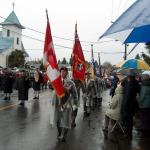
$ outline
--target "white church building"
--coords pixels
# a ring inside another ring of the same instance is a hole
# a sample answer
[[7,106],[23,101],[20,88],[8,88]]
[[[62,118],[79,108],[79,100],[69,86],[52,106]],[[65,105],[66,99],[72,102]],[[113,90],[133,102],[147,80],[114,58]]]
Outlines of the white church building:
[[25,29],[25,27],[21,25],[21,24],[18,19],[14,11],[14,9],[10,14],[4,21],[5,22],[0,23],[2,30],[0,32],[0,66],[5,67],[8,65],[8,57],[11,53],[13,51],[17,50],[24,51],[26,56],[24,57],[29,57],[27,53],[24,48],[22,41],[22,29]]

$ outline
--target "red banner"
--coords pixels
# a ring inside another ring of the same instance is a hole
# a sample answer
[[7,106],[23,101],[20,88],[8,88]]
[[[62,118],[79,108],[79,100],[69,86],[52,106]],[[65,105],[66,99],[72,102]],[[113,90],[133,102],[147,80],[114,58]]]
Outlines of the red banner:
[[84,80],[86,68],[86,65],[83,52],[82,49],[79,39],[77,32],[77,23],[75,26],[75,41],[73,49],[73,60],[72,71],[72,75],[74,79],[78,79],[82,81],[83,80]]

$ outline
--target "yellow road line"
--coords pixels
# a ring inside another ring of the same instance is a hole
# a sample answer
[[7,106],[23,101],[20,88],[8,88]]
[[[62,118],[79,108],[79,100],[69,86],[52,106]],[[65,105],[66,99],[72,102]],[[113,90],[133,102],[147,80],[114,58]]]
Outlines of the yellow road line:
[[9,105],[0,107],[0,111],[3,110],[10,108],[11,108],[17,105],[18,104],[13,104]]
[[[0,107],[0,111],[3,110],[7,109],[12,108],[17,105],[18,105],[16,102],[15,104],[5,105],[7,106],[2,106]],[[50,95],[49,94],[48,92],[48,94],[44,94],[40,95],[40,98],[46,96]],[[35,100],[32,99],[29,99],[28,102],[30,103]],[[46,98],[46,100],[47,100],[47,99]]]

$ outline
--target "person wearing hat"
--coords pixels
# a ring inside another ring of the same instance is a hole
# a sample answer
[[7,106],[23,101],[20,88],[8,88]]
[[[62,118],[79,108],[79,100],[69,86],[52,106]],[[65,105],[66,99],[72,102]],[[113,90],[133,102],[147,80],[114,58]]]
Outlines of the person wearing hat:
[[89,117],[91,110],[94,109],[94,105],[95,97],[97,92],[95,91],[97,91],[96,86],[95,80],[91,78],[91,76],[90,72],[86,72],[85,81],[85,92],[83,96],[83,100],[84,114],[85,118],[86,116]]
[[73,116],[72,117],[73,111],[77,110],[78,98],[77,90],[75,84],[72,80],[68,78],[68,70],[66,67],[62,67],[61,69],[60,67],[60,72],[62,81],[64,86],[65,92],[65,96],[62,98],[61,99],[57,97],[55,92],[53,89],[53,92],[51,100],[51,107],[53,107],[54,112],[51,112],[50,115],[50,124],[53,126],[57,125],[57,132],[58,130],[57,138],[59,142],[65,142],[67,137],[68,132],[68,128],[69,130],[71,128]]
[[18,99],[20,102],[20,104],[18,105],[24,106],[25,105],[25,101],[29,100],[28,99],[28,91],[31,86],[30,79],[29,81],[29,76],[28,76],[26,71],[24,70],[22,70],[20,74],[20,78],[19,76],[16,80],[16,84],[15,87],[18,91]]

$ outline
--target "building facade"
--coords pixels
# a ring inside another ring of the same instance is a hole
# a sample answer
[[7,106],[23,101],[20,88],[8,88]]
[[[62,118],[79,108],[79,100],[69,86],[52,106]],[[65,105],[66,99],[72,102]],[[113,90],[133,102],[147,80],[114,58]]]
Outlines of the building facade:
[[25,57],[28,57],[28,55],[25,50],[22,41],[22,29],[24,29],[26,28],[22,26],[17,17],[14,11],[14,9],[10,14],[4,21],[5,22],[0,23],[0,24],[2,27],[2,31],[0,31],[0,66],[5,67],[8,65],[8,57],[12,52],[13,51],[17,50],[24,51],[25,53]]

